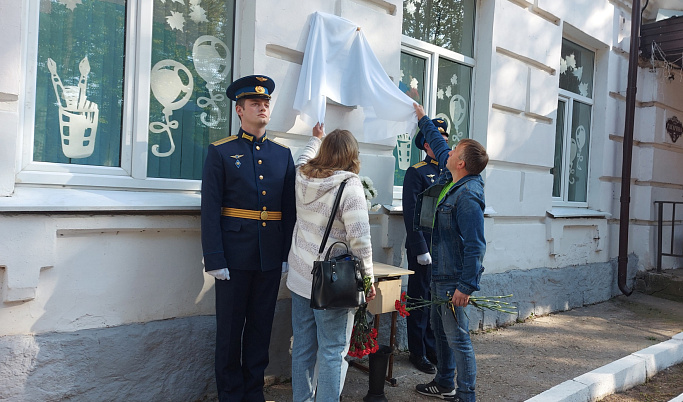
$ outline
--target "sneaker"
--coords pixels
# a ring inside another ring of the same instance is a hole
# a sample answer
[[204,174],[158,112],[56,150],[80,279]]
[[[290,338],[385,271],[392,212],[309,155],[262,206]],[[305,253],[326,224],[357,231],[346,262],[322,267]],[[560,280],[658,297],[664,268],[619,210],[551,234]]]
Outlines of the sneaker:
[[414,367],[423,372],[429,374],[435,374],[436,370],[435,366],[424,356],[420,356],[412,354],[409,356],[409,360],[413,365]]
[[438,398],[443,399],[449,401],[457,401],[460,399],[454,395],[456,395],[454,388],[446,388],[439,385],[433,380],[427,384],[418,384],[416,387],[416,391],[421,394]]

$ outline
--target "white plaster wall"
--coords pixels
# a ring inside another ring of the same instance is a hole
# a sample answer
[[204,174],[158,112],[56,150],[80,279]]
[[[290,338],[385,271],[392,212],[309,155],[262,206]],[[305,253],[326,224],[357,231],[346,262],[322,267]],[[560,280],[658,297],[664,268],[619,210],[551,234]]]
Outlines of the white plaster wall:
[[[312,130],[298,118],[298,112],[292,108],[310,27],[310,20],[313,13],[322,12],[339,16],[358,24],[388,75],[396,82],[400,71],[400,57],[402,13],[402,1],[340,0],[322,3],[315,1],[300,1],[295,8],[288,2],[274,2],[259,0],[253,4],[259,11],[255,17],[255,30],[241,33],[246,36],[242,41],[246,46],[254,41],[253,55],[254,71],[263,71],[276,81],[276,89],[273,99],[273,110],[269,130],[282,137],[283,142],[290,147],[295,155],[308,139]],[[361,154],[361,174],[372,179],[379,194],[373,203],[392,204],[394,160],[392,153],[394,142],[389,140],[385,145],[370,144],[363,140],[363,109],[337,105],[327,102],[325,125],[327,133],[338,127],[349,130],[359,139]],[[245,9],[245,14],[251,13],[251,4]]]
[[[616,256],[616,226],[607,227],[606,220],[584,219],[548,220],[545,213],[552,208],[552,165],[561,41],[563,32],[604,53],[595,89],[604,87],[596,96],[597,131],[594,135],[591,193],[597,195],[590,207],[607,210],[618,218],[618,179],[621,163],[621,142],[608,138],[623,136],[623,111],[627,62],[623,50],[628,48],[628,13],[606,0],[562,2],[554,0],[481,0],[479,9],[494,13],[478,16],[477,51],[477,66],[475,72],[473,137],[486,144],[492,159],[485,173],[487,205],[496,212],[485,221],[488,247],[485,263],[488,274],[511,270],[564,266],[606,261]],[[0,255],[3,306],[0,310],[1,335],[50,331],[66,331],[201,314],[213,313],[212,281],[202,274],[197,217],[189,216],[60,216],[3,215]],[[318,10],[339,15],[360,25],[389,76],[396,80],[399,72],[402,2],[374,0],[301,1],[296,4],[259,0],[241,3],[238,10],[239,44],[235,50],[237,76],[262,72],[274,78],[277,84],[270,129],[297,154],[311,131],[297,119],[292,105],[309,27],[310,14]],[[656,148],[668,138],[660,129],[671,113],[683,109],[682,101],[674,83],[658,83],[641,69],[638,99],[642,101],[657,100],[669,106],[638,108],[637,139],[642,141],[634,155],[634,179],[663,182],[668,186],[636,185],[633,189],[632,218],[653,222],[652,200],[680,196],[681,179],[673,174],[682,170],[679,144]],[[0,195],[10,195],[13,185],[19,115],[18,104],[11,96],[9,101],[0,99]],[[391,203],[393,168],[392,146],[365,143],[361,140],[362,172],[372,178],[380,194],[376,202]],[[20,48],[9,40],[0,44],[0,94],[19,95],[20,79]],[[373,215],[374,253],[379,257],[396,259],[395,245],[403,240],[387,229],[387,217]],[[341,127],[362,133],[362,111],[328,104],[327,129]],[[0,33],[20,43],[21,4],[0,4]],[[651,262],[652,225],[642,224],[631,237],[631,250]],[[35,234],[40,240],[22,248],[15,233]],[[14,250],[33,250],[18,258]]]
[[[494,35],[495,45],[499,47],[547,66],[559,65],[561,40],[561,32],[556,23],[547,20],[546,16],[535,13],[533,8],[524,8],[508,0],[496,0]],[[559,2],[550,1],[554,4]],[[602,3],[602,1],[595,2]]]
[[0,35],[3,39],[0,43],[0,96],[0,197],[8,196],[14,191],[14,183],[17,143],[17,134],[19,127],[19,104],[18,100],[22,83],[21,76],[21,40],[22,2],[3,2],[0,6]]
[[538,0],[535,2],[537,8],[560,18],[566,23],[602,43],[612,43],[613,35],[613,24],[615,12],[613,2],[602,0],[577,0],[567,1],[545,0]]
[[550,175],[549,170],[553,165],[553,160],[555,125],[545,122],[541,122],[516,114],[511,114],[495,109],[491,113],[489,121],[489,138],[487,152],[494,161],[502,161],[519,165],[526,165],[545,168],[548,175]]
[[492,167],[486,170],[485,176],[486,184],[485,191],[487,207],[492,208],[495,212],[495,216],[538,217],[543,217],[551,207],[550,197],[538,197],[537,195],[546,191],[549,187],[552,188],[552,176],[540,171],[523,171]]
[[[504,272],[515,269],[526,270],[550,265],[545,229],[540,223],[540,218],[523,220],[507,221],[503,218],[486,219],[485,231],[487,242],[487,249],[483,264],[486,268],[485,275]],[[521,237],[520,233],[525,233]]]
[[[213,313],[213,280],[202,273],[198,216],[52,215],[48,213],[41,215],[0,215],[0,266],[1,296],[4,303],[0,311],[0,320],[3,324],[0,335],[68,331]],[[291,109],[308,32],[308,17],[315,11],[329,12],[358,22],[389,75],[397,78],[399,69],[401,14],[401,2],[361,1],[338,1],[325,4],[311,1],[298,4],[257,1],[240,3],[238,8],[239,44],[236,48],[236,75],[263,72],[273,77],[277,84],[274,100],[274,112],[270,127],[276,137],[291,146],[295,156],[310,134],[310,127],[296,127],[295,111]],[[1,45],[3,74],[0,78],[0,92],[18,96],[21,85],[18,76],[20,69],[21,4],[0,5],[0,31],[17,40]],[[14,185],[17,128],[19,117],[17,101],[3,97],[0,101],[0,195],[8,195]],[[392,145],[367,144],[361,141],[362,174],[372,177],[380,196],[372,202],[391,204],[394,161],[391,155]],[[343,127],[362,133],[362,112],[353,108],[328,105],[327,128]],[[386,219],[377,216],[372,235],[377,239],[375,254],[381,259],[394,258],[393,247],[402,248],[402,239],[387,231]],[[396,40],[386,41],[387,35],[392,35]]]
[[[274,79],[277,85],[274,97],[273,115],[269,126],[271,130],[297,134],[310,135],[310,128],[297,119],[297,113],[292,107],[296,91],[301,65],[310,27],[310,19],[313,13],[320,12],[336,15],[358,24],[386,72],[395,81],[399,78],[400,44],[402,16],[402,1],[360,1],[340,0],[322,3],[313,1],[300,1],[295,8],[288,2],[274,2],[261,0],[254,2],[259,12],[256,19],[253,55],[255,70],[264,71]],[[328,103],[325,123],[329,130],[343,126],[363,141],[363,112],[359,109],[339,106],[333,107]],[[394,144],[388,144],[389,154]]]
[[[203,273],[198,216],[140,216],[2,215],[0,219],[0,265],[4,267],[0,276],[2,283],[0,292],[3,302],[0,312],[0,336],[18,334],[36,334],[55,331],[64,332],[189,316],[214,314],[213,278]],[[27,290],[33,286],[34,294],[20,293],[24,299],[10,298],[17,287]]]
[[617,63],[625,58],[609,50],[611,45],[618,42],[625,21],[618,19],[620,11],[607,1],[554,2],[548,1],[495,0],[488,121],[486,144],[491,160],[486,172],[486,188],[487,206],[495,211],[494,222],[487,231],[487,239],[492,239],[486,256],[487,272],[500,272],[516,268],[559,267],[570,265],[605,262],[617,255],[610,252],[610,232],[606,219],[582,218],[561,219],[545,218],[546,212],[552,209],[552,174],[557,100],[558,96],[560,51],[563,35],[596,51],[596,67],[593,115],[589,208],[612,213],[613,180],[616,163],[613,152],[618,147],[610,138],[619,119],[609,113],[620,108],[609,95],[610,89],[625,81],[627,63]]
[[[650,63],[641,61],[641,67],[638,72],[636,114],[635,118],[630,213],[629,251],[639,256],[641,269],[653,269],[656,263],[657,231],[657,216],[654,201],[682,201],[683,180],[678,172],[683,171],[683,142],[674,143],[666,132],[665,127],[666,120],[672,116],[683,117],[683,98],[681,94],[680,75],[675,75],[673,80],[666,79],[666,70],[657,65],[653,72]],[[615,139],[612,146],[616,152],[612,158],[614,166],[611,174],[618,182],[614,182],[613,216],[618,217],[620,206],[619,200],[621,167],[623,158],[622,141],[624,133],[625,99],[627,84],[625,80],[614,80],[614,85],[610,85],[614,100],[609,111],[613,122],[610,126]],[[620,9],[617,19],[620,40],[612,56],[625,72],[628,66],[627,53],[621,53],[621,49],[628,51],[630,36],[630,14]],[[664,258],[665,269],[680,266],[680,259]],[[616,250],[618,243],[617,229],[615,229],[611,248]],[[664,241],[668,241],[669,235],[665,229]]]

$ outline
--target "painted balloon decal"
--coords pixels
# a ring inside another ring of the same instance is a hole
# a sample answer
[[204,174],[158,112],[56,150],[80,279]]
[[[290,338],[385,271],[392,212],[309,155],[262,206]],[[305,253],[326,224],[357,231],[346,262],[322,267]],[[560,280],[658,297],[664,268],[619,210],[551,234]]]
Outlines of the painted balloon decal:
[[581,164],[577,163],[583,161],[584,157],[582,151],[585,145],[586,137],[586,130],[582,125],[577,127],[574,138],[571,139],[570,150],[570,172],[569,180],[570,184],[575,184],[577,176],[575,174],[577,170],[582,170]]
[[151,73],[151,89],[154,96],[163,107],[164,121],[150,123],[149,128],[151,132],[156,133],[166,132],[171,145],[169,151],[163,152],[159,152],[159,144],[152,145],[152,153],[158,157],[166,157],[171,155],[175,151],[175,146],[172,135],[171,129],[177,129],[179,125],[178,121],[171,119],[173,111],[180,109],[186,104],[191,96],[194,86],[193,78],[190,72],[185,66],[178,62],[173,60],[168,59],[160,61],[153,66]]
[[216,104],[225,100],[225,95],[221,93],[215,93],[219,83],[223,82],[230,71],[231,52],[227,45],[219,39],[210,35],[205,35],[198,38],[195,42],[193,48],[193,60],[195,68],[200,77],[206,81],[206,87],[210,94],[210,98],[200,96],[197,100],[197,105],[203,108],[210,107],[215,114],[215,119],[207,119],[208,113],[205,112],[201,114],[200,119],[207,126],[214,127],[219,123],[222,117],[221,108]]

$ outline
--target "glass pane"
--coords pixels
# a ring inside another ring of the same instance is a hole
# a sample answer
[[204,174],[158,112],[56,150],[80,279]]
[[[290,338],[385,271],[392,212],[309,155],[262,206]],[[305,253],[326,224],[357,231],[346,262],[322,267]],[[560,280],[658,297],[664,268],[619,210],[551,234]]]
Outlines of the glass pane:
[[573,102],[571,141],[570,145],[569,166],[568,191],[568,201],[581,202],[585,202],[587,198],[588,168],[591,120],[591,106],[575,101]]
[[410,37],[430,43],[467,56],[473,57],[475,9],[475,0],[405,0],[404,4],[403,19],[403,34]]
[[231,75],[234,16],[234,1],[208,0],[186,2],[154,0],[152,59],[149,134],[148,177],[192,179],[200,179],[208,144],[229,135],[231,102],[225,95],[226,86],[233,80]]
[[436,112],[434,118],[440,118],[448,122],[449,141],[449,145],[454,146],[463,138],[469,138],[469,112],[472,68],[454,62],[440,57],[438,64],[438,70]]
[[38,45],[33,159],[37,161],[102,166],[120,166],[121,128],[122,119],[126,7],[126,0],[102,0],[63,2],[40,0]]
[[588,50],[570,41],[563,39],[561,53],[560,78],[560,88],[576,93],[589,98],[592,98],[594,63],[595,56],[594,52]]
[[566,102],[560,100],[558,102],[556,122],[555,150],[554,153],[554,167],[552,168],[553,180],[553,184],[552,197],[562,197],[561,187],[563,168],[562,164],[563,156],[565,132],[564,134],[565,124]]
[[[419,104],[424,104],[424,95],[426,75],[426,59],[401,52],[401,80],[399,83],[399,88]],[[397,144],[393,151],[395,162],[394,186],[402,186],[406,170],[411,166],[421,160],[421,151],[415,147],[413,140],[412,142],[413,135],[405,135],[403,134],[398,136]]]

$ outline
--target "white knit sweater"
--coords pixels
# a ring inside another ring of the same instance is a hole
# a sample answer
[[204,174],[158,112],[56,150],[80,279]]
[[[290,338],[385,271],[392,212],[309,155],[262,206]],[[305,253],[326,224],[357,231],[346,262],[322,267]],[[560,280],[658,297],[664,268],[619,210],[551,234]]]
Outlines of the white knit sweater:
[[[345,241],[349,246],[351,252],[363,261],[365,275],[373,278],[372,252],[369,219],[364,191],[358,175],[345,171],[336,171],[332,176],[325,178],[309,178],[299,172],[299,167],[316,155],[321,143],[319,139],[312,137],[297,162],[297,170],[295,186],[297,219],[294,229],[292,244],[288,258],[289,268],[287,279],[287,287],[293,292],[310,300],[313,262],[318,258],[318,252],[337,192],[342,181],[349,178],[342,194],[341,200],[322,258],[333,243],[337,241]],[[342,246],[337,244],[330,255],[340,255],[346,249]]]

